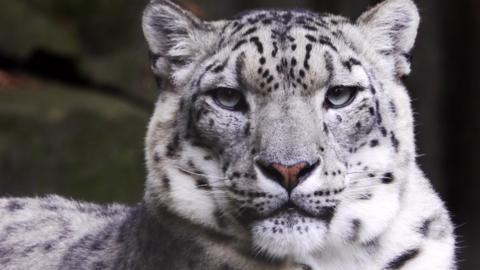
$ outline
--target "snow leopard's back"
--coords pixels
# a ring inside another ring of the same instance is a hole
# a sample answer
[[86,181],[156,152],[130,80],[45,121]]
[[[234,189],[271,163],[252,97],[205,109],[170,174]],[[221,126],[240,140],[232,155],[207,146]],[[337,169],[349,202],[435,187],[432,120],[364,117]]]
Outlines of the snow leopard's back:
[[[79,250],[102,250],[110,238],[114,239],[118,231],[115,227],[120,225],[120,221],[124,219],[129,212],[129,208],[118,204],[105,206],[68,200],[57,196],[50,196],[43,198],[0,198],[0,264],[4,270],[35,269],[61,269],[74,261],[82,264],[81,255],[74,259],[70,258],[69,254]],[[96,262],[90,259],[85,262],[97,263],[99,266],[91,269],[104,269],[100,266],[105,263],[100,260]],[[88,256],[88,251],[83,253]]]

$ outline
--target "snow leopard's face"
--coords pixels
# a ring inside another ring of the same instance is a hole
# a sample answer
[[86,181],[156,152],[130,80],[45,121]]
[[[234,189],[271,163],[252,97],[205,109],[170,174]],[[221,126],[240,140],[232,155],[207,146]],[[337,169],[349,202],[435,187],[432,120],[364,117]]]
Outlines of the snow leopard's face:
[[146,194],[147,202],[165,206],[173,212],[193,222],[248,242],[254,251],[272,257],[303,256],[319,250],[331,239],[359,242],[366,245],[385,229],[397,210],[399,194],[404,181],[401,169],[408,165],[414,156],[411,113],[407,94],[399,78],[409,73],[408,51],[412,48],[418,22],[418,15],[412,3],[406,0],[390,0],[368,11],[354,23],[340,16],[320,15],[304,11],[254,11],[231,20],[212,22],[203,22],[168,1],[154,1],[145,12],[144,29],[152,54],[152,67],[163,88],[147,135],[147,160],[149,172]]

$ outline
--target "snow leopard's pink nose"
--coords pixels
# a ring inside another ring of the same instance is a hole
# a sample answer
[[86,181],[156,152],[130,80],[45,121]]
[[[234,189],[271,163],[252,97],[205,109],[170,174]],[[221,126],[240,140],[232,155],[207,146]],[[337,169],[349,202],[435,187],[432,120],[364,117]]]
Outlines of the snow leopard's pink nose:
[[296,164],[288,166],[277,163],[273,163],[267,166],[261,164],[258,164],[264,174],[269,178],[277,182],[286,189],[289,193],[299,184],[301,180],[307,176],[318,166],[319,162],[317,162],[310,166],[307,162],[301,162]]

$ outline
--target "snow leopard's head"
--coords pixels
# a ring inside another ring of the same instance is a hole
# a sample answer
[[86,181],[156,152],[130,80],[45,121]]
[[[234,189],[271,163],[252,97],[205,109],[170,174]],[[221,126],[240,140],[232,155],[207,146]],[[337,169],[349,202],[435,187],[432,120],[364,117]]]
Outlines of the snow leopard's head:
[[354,21],[338,16],[303,11],[263,10],[248,12],[229,20],[206,22],[168,1],[152,1],[144,13],[143,26],[151,54],[151,65],[161,89],[155,112],[151,120],[147,137],[146,156],[149,173],[145,199],[150,204],[167,208],[172,212],[195,223],[248,242],[254,251],[276,258],[302,256],[319,250],[330,240],[350,241],[368,244],[385,229],[396,212],[406,174],[415,157],[410,101],[401,79],[410,72],[409,53],[413,46],[419,21],[418,11],[411,0],[387,0],[370,9]]

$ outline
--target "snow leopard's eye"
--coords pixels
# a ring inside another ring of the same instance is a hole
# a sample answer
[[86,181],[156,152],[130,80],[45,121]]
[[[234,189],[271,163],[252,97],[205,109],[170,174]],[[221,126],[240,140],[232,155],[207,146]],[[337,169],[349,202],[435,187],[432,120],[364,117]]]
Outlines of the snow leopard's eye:
[[224,109],[235,111],[243,111],[246,107],[246,103],[245,99],[243,95],[240,91],[233,89],[229,88],[225,88],[221,87],[223,88],[218,88],[211,91],[213,99],[217,105]]
[[354,100],[359,88],[355,86],[336,86],[331,88],[327,91],[325,101],[327,106],[331,108],[340,108],[344,107],[348,105]]

